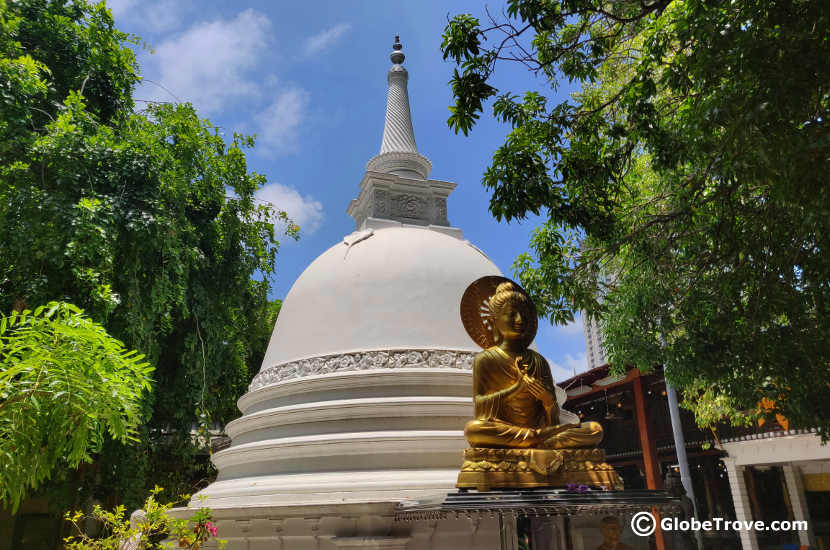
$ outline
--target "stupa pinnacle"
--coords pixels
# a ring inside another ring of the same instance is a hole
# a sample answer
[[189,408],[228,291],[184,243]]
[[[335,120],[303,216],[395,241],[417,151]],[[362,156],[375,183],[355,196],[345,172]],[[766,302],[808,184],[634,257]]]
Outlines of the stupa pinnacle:
[[397,34],[390,58],[393,64],[388,73],[388,91],[386,117],[382,143],[380,153],[397,152],[403,152],[418,153],[414,136],[407,88],[408,80],[408,73],[402,65],[405,57]]
[[402,65],[405,59],[399,37],[396,35],[390,59],[393,64],[387,73],[388,90],[386,116],[380,154],[372,159],[367,166],[367,170],[389,173],[421,179],[427,179],[431,170],[431,162],[418,152],[412,123],[408,91],[408,72]]

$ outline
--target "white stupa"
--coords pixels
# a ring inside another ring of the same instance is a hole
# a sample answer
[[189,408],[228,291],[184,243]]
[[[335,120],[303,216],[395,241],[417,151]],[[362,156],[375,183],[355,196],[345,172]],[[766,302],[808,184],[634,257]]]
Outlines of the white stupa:
[[396,36],[388,82],[386,119],[380,154],[369,161],[357,198],[352,200],[347,211],[356,220],[356,230],[319,256],[299,277],[284,300],[262,367],[239,403],[243,416],[226,426],[232,445],[212,456],[219,478],[191,500],[190,507],[210,506],[219,522],[220,538],[228,539],[230,550],[358,548],[418,549],[435,548],[498,548],[497,521],[463,519],[437,522],[395,523],[394,510],[401,501],[441,496],[453,490],[466,444],[462,428],[471,417],[472,356],[479,350],[464,330],[459,315],[459,302],[466,287],[481,276],[500,274],[499,268],[448,222],[446,200],[456,184],[430,179],[431,162],[417,151],[411,120],[404,55]]

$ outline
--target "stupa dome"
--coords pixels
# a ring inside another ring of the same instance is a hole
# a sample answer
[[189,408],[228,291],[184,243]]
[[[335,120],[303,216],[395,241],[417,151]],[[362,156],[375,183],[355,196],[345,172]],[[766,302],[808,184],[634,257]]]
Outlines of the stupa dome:
[[356,232],[330,248],[311,263],[294,284],[285,299],[261,369],[262,373],[308,358],[378,350],[456,350],[477,351],[476,345],[465,332],[459,320],[459,301],[466,287],[478,277],[500,273],[497,267],[476,247],[454,234],[447,234],[435,228],[400,225]]

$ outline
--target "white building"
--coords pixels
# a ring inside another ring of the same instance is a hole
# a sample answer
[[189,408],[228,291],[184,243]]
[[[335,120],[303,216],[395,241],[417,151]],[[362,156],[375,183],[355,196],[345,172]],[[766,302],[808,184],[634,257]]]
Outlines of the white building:
[[432,163],[417,151],[411,122],[404,55],[396,38],[388,80],[386,120],[380,153],[369,161],[357,195],[346,210],[356,220],[356,230],[319,256],[298,278],[285,299],[259,373],[238,403],[243,415],[226,427],[232,445],[212,456],[219,473],[216,481],[194,497],[190,507],[209,506],[218,522],[220,538],[229,539],[228,550],[365,548],[414,550],[432,548],[475,549],[498,548],[497,519],[464,519],[399,523],[392,518],[399,501],[442,496],[453,490],[466,444],[462,428],[471,417],[472,358],[479,349],[464,331],[459,315],[460,298],[468,284],[485,275],[500,275],[499,268],[449,223],[446,200],[456,184],[429,178]]
[[793,521],[806,522],[807,528],[778,533],[773,531],[741,530],[739,534],[743,550],[762,550],[773,547],[778,536],[800,544],[804,547],[826,549],[830,543],[830,511],[826,506],[830,489],[830,444],[822,445],[820,437],[809,430],[787,430],[782,432],[774,431],[726,439],[721,443],[728,456],[722,459],[726,466],[737,520],[745,522],[763,521],[770,530],[773,521]]
[[586,354],[589,370],[605,365],[608,362],[606,353],[603,347],[603,337],[600,325],[598,319],[589,317],[586,312],[582,311],[583,330],[586,344]]

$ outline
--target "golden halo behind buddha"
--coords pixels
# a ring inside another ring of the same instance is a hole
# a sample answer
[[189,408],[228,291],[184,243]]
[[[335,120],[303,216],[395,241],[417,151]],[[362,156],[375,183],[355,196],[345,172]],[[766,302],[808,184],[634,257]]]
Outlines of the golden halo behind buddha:
[[524,344],[529,345],[535,337],[538,323],[535,305],[521,286],[510,279],[500,276],[486,276],[478,279],[469,285],[462,296],[460,307],[460,314],[463,325],[469,336],[483,349],[487,349],[497,344],[494,333],[494,326],[489,306],[490,299],[496,292],[497,287],[503,283],[512,283],[520,293],[524,294],[531,309],[531,313],[526,320],[528,325],[525,334]]

